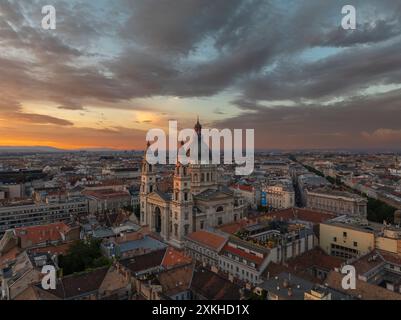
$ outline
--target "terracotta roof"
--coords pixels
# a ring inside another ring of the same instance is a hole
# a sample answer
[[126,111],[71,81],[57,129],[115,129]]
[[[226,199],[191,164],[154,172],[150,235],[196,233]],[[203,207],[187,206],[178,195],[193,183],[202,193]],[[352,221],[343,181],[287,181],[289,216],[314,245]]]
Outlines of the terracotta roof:
[[171,247],[168,247],[165,253],[164,257],[162,261],[162,266],[167,269],[180,265],[189,264],[192,262],[192,259],[186,256],[181,252]]
[[189,290],[191,282],[193,276],[194,266],[192,265],[188,265],[176,268],[168,270],[158,274],[156,277],[163,289],[163,293],[168,296],[170,296]]
[[143,255],[137,256],[133,258],[122,260],[119,262],[133,274],[143,271],[157,267],[161,265],[167,249],[163,249],[148,253]]
[[48,241],[55,241],[62,240],[61,234],[69,231],[71,227],[62,222],[50,224],[45,225],[41,225],[26,227],[20,227],[15,229],[15,233],[17,237],[26,241],[30,241],[32,245],[42,243]]
[[318,224],[334,218],[338,215],[330,213],[301,208],[290,208],[286,209],[277,211],[266,214],[266,216],[278,219],[289,220],[296,219],[311,222],[315,224]]
[[265,270],[261,276],[265,279],[269,279],[277,276],[284,272],[288,273],[289,274],[293,274],[305,280],[315,283],[320,283],[323,281],[322,280],[315,277],[307,270],[298,268],[296,269],[289,265],[285,266],[281,264],[270,262]]
[[128,192],[122,191],[116,191],[112,189],[101,189],[99,190],[88,190],[83,192],[84,195],[90,196],[94,197],[98,199],[110,199],[115,198],[130,197],[130,195]]
[[233,223],[223,225],[218,228],[219,230],[229,234],[234,234],[239,231],[243,228],[247,226],[259,223],[262,220],[271,219],[275,219],[292,220],[296,219],[310,222],[314,224],[318,224],[336,217],[335,214],[301,208],[290,208],[264,214],[259,214],[255,216],[249,217],[247,219],[243,219]]
[[236,184],[232,185],[231,184],[231,188],[238,189],[243,191],[252,192],[254,191],[254,187],[250,185]]
[[144,234],[141,232],[132,232],[128,233],[124,233],[123,236],[115,238],[115,242],[119,244],[131,241],[134,241],[139,240],[144,238]]
[[263,262],[264,258],[261,258],[245,251],[237,248],[235,248],[227,244],[223,247],[222,251],[225,252],[227,252],[232,254],[243,258],[247,260],[255,263],[257,267]]
[[340,258],[328,255],[320,248],[315,248],[308,251],[299,256],[289,260],[287,263],[290,267],[298,269],[305,269],[313,267],[317,267],[329,271],[336,269],[334,268],[340,267],[344,260]]
[[65,255],[67,254],[70,247],[73,242],[68,242],[70,243],[66,243],[59,245],[52,245],[44,247],[36,248],[30,250],[30,252],[37,253],[48,253],[52,255]]
[[191,285],[191,290],[209,300],[240,300],[240,291],[241,287],[231,282],[217,274],[211,271],[204,268],[199,268],[201,269],[196,270],[193,277]]
[[223,225],[217,228],[219,229],[219,230],[228,234],[234,234],[250,224],[254,224],[248,221],[244,220],[240,220],[240,221],[228,224]]
[[62,299],[71,299],[75,297],[91,293],[97,291],[101,285],[110,267],[103,267],[89,272],[77,274],[70,275],[62,278],[62,279],[57,281],[56,289],[46,291]]
[[191,233],[187,237],[188,239],[195,242],[208,247],[216,251],[218,251],[224,244],[227,240],[226,238],[215,233],[210,232],[202,230]]
[[401,294],[391,291],[379,286],[371,284],[361,280],[357,279],[356,282],[356,289],[352,290],[343,290],[341,282],[342,284],[343,275],[335,271],[331,271],[328,276],[325,282],[330,287],[344,293],[355,297],[359,299],[366,300],[401,300]]
[[393,253],[381,250],[376,250],[384,259],[384,260],[393,264],[401,266],[401,256],[398,254]]
[[357,260],[352,263],[352,264],[355,268],[358,275],[362,275],[375,268],[385,264],[385,262],[382,256],[375,251],[372,251],[367,254],[358,258]]
[[5,254],[1,256],[0,257],[0,268],[6,265],[10,262],[15,260],[19,254],[20,253],[20,249],[18,247],[14,247]]

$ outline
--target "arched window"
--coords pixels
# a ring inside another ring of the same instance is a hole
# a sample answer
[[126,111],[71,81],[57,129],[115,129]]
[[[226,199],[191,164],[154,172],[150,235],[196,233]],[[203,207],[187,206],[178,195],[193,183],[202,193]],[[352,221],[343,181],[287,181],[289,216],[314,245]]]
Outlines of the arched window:
[[216,212],[220,212],[224,211],[224,210],[223,206],[219,206],[218,208],[217,206]]

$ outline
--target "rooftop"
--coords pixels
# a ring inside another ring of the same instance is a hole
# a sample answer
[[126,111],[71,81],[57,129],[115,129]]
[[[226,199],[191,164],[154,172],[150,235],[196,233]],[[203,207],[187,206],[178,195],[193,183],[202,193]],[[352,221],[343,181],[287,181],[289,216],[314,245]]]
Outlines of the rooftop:
[[202,230],[191,233],[187,237],[187,239],[208,247],[216,251],[217,251],[224,245],[227,240],[226,238],[222,236],[215,233],[210,232]]

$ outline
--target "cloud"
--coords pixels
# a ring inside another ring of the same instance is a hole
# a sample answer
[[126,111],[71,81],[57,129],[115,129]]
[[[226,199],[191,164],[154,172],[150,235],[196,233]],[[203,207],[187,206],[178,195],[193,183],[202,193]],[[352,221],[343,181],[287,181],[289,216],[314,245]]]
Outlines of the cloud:
[[[346,147],[391,146],[395,147],[399,146],[400,140],[395,139],[394,132],[401,130],[401,126],[398,119],[401,119],[401,107],[399,103],[401,99],[401,90],[394,91],[376,95],[353,98],[327,106],[300,104],[292,107],[284,106],[266,107],[260,104],[254,104],[250,101],[236,100],[234,102],[242,112],[238,116],[217,121],[213,124],[220,128],[228,128],[255,129],[257,145],[265,147],[283,148],[290,147],[295,148],[300,146],[307,147]],[[373,139],[366,140],[367,132],[383,133],[382,128],[387,128],[380,142]]]
[[67,120],[61,119],[54,117],[46,115],[27,113],[20,112],[17,112],[13,113],[8,113],[7,115],[10,120],[14,120],[22,122],[41,124],[50,124],[62,126],[71,126],[74,124],[73,123]]
[[[102,2],[87,2],[80,0],[36,0],[25,3],[14,0],[5,0],[0,3],[0,44],[4,50],[0,54],[0,112],[3,118],[6,113],[13,120],[72,128],[73,122],[21,108],[29,102],[44,103],[60,112],[89,110],[94,107],[98,108],[161,111],[153,104],[142,101],[156,97],[205,98],[203,104],[219,105],[221,95],[229,95],[233,103],[232,110],[216,108],[210,112],[223,118],[221,125],[257,127],[260,145],[267,143],[289,145],[359,144],[368,143],[361,131],[372,135],[377,130],[398,130],[395,115],[399,116],[398,92],[368,97],[364,92],[383,86],[401,86],[401,35],[401,4],[388,0],[354,0],[358,15],[358,29],[350,32],[340,28],[342,4],[337,1],[253,0],[191,0],[179,1],[139,0],[133,1],[119,0],[105,6]],[[55,4],[58,14],[57,30],[48,33],[40,28],[41,14],[38,8],[45,4]],[[186,112],[191,113],[194,107],[189,103]],[[310,59],[306,59],[304,53],[312,51]],[[290,103],[281,105],[276,102],[286,100]],[[181,110],[173,116],[184,116]],[[327,105],[332,99],[338,103]]]

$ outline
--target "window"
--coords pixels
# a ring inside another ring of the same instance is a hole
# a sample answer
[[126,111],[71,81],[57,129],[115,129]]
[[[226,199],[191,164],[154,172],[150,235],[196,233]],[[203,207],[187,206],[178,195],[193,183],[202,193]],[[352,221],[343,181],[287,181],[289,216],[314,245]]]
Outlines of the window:
[[335,242],[337,242],[337,237],[334,237],[333,240]]
[[343,232],[343,237],[347,237],[347,232]]
[[189,231],[189,225],[185,225],[184,228],[184,234],[185,236],[188,235]]
[[354,247],[357,247],[358,245],[358,243],[354,241],[353,243]]
[[150,186],[150,192],[153,192],[153,186]]
[[178,224],[174,224],[174,234],[177,238],[178,234]]
[[219,206],[216,210],[216,212],[222,212],[224,210],[223,206]]
[[223,223],[222,217],[219,217],[218,220],[218,225],[222,225]]
[[176,192],[175,195],[175,200],[178,201],[178,192]]
[[186,191],[184,194],[184,200],[187,201],[188,201],[188,194]]
[[200,221],[200,229],[204,229],[204,221],[202,221],[204,220]]

